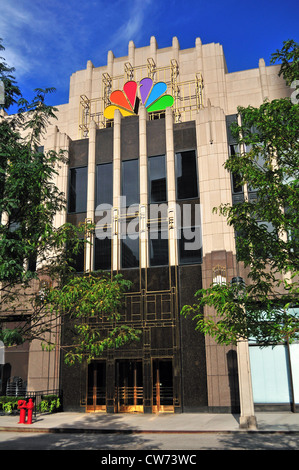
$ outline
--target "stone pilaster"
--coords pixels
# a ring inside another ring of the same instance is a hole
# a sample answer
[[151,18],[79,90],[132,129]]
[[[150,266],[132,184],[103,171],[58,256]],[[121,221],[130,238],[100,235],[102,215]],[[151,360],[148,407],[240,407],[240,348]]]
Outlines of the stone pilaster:
[[167,175],[167,189],[168,207],[169,229],[169,264],[172,266],[178,264],[177,247],[177,227],[176,198],[176,191],[175,168],[175,157],[173,135],[173,116],[172,112],[169,107],[166,111],[166,153]]
[[147,221],[148,190],[148,172],[147,151],[146,128],[147,118],[148,114],[142,105],[139,112],[139,160],[140,182],[140,254],[140,267],[144,268],[148,266],[148,244]]
[[[95,158],[96,134],[96,129],[97,127],[95,122],[91,121],[89,129],[89,137],[88,160],[87,190],[87,221],[94,224],[95,206],[96,167]],[[92,244],[93,240],[91,235],[87,237],[88,243],[86,244],[85,271],[93,271],[93,256],[94,252]]]
[[113,271],[117,271],[119,267],[120,255],[119,257],[120,246],[118,220],[120,209],[121,183],[121,113],[116,109],[114,116],[113,146],[113,202],[112,225],[112,250],[113,248],[112,267]]

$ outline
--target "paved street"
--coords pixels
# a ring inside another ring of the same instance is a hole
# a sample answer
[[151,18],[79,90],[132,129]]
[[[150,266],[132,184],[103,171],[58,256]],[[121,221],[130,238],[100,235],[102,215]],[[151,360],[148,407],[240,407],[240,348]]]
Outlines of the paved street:
[[[19,415],[0,415],[0,451],[28,450],[37,451],[63,450],[72,451],[96,451],[88,454],[88,464],[92,458],[98,465],[108,455],[117,456],[125,455],[135,459],[134,465],[127,462],[127,466],[135,468],[145,463],[150,465],[163,463],[151,460],[153,455],[163,458],[173,458],[168,463],[175,464],[178,457],[185,459],[196,458],[196,463],[200,463],[200,451],[218,451],[299,450],[299,413],[256,413],[258,427],[254,430],[247,432],[239,428],[239,415],[202,413],[196,414],[104,414],[63,412],[51,414],[39,414],[34,419],[32,425],[19,424]],[[55,459],[56,453],[48,452],[47,460]],[[221,453],[221,459],[226,458],[226,454]],[[71,457],[76,456],[76,452],[72,452]],[[193,468],[193,460],[188,462]],[[149,460],[145,462],[146,455]]]
[[[173,434],[162,433],[144,434],[110,434],[80,433],[76,434],[68,433],[62,433],[0,432],[0,450],[107,450],[116,451],[122,450],[132,451],[133,456],[135,451],[144,450],[173,451],[174,455],[176,451],[209,450],[299,450],[299,439],[298,434],[248,433],[219,433]],[[192,455],[192,451],[185,454]],[[100,458],[100,453],[97,458]]]

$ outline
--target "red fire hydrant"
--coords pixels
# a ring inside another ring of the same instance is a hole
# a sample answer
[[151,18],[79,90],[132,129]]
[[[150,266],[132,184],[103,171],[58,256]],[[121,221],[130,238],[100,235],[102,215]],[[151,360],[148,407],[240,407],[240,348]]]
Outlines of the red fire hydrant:
[[20,409],[20,419],[18,424],[25,424],[26,415],[27,405],[25,400],[19,400],[18,403],[18,409]]
[[28,415],[27,420],[27,424],[32,424],[32,413],[33,415],[34,404],[31,398],[29,398],[29,402],[27,404]]

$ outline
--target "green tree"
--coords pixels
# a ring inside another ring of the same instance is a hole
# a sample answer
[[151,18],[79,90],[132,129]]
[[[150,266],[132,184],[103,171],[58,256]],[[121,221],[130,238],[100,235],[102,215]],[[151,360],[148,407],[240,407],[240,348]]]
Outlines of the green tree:
[[103,351],[109,348],[118,348],[129,342],[139,340],[141,332],[131,325],[125,323],[124,313],[125,309],[125,294],[130,288],[132,283],[118,274],[114,276],[104,273],[89,273],[85,275],[72,277],[62,288],[50,289],[43,300],[45,310],[56,315],[63,319],[64,331],[64,340],[62,348],[65,355],[65,363],[70,364],[84,360],[88,361],[102,355]]
[[[33,282],[37,286],[40,274],[46,271],[48,275],[61,281],[70,271],[70,262],[79,250],[81,234],[85,227],[75,227],[68,223],[56,229],[54,225],[54,217],[56,213],[65,209],[65,196],[53,182],[60,166],[67,163],[67,155],[62,151],[44,151],[41,142],[50,122],[56,119],[56,109],[46,104],[46,96],[55,89],[36,89],[32,103],[21,97],[21,93],[12,74],[14,70],[1,59],[0,66],[0,80],[5,84],[5,100],[0,106],[0,154],[0,213],[1,217],[0,232],[0,304],[1,314],[5,319],[5,314],[18,312],[28,332],[33,318],[28,315],[28,307],[31,307]],[[29,338],[27,334],[23,336],[24,328],[7,329],[2,327],[0,339],[6,343],[21,342]],[[14,104],[18,106],[18,112],[9,116],[6,112]],[[37,263],[44,268],[36,270]],[[0,51],[4,49],[0,39]]]
[[[257,198],[233,205],[225,204],[213,210],[227,219],[227,223],[234,228],[236,241],[237,261],[247,268],[248,274],[247,282],[232,282],[222,285],[213,285],[206,289],[201,289],[196,292],[194,305],[186,305],[182,310],[183,315],[192,317],[196,323],[196,329],[215,338],[218,343],[225,344],[235,343],[241,338],[255,338],[259,344],[274,344],[280,341],[293,340],[298,333],[299,320],[298,298],[299,248],[299,106],[288,98],[264,102],[259,108],[251,107],[238,107],[241,125],[234,123],[231,129],[240,151],[226,161],[225,168],[239,177],[241,184],[256,192]],[[291,41],[287,41],[281,50],[272,55],[272,63],[280,59],[282,63],[280,71],[288,84],[292,83],[296,77],[299,65],[299,45]],[[213,307],[215,315],[203,315],[204,306]]]
[[299,80],[299,51],[298,44],[293,40],[288,40],[283,43],[283,47],[279,50],[272,54],[270,62],[271,64],[275,64],[277,62],[281,63],[279,74],[280,77],[282,75],[285,80],[287,85],[290,86],[294,80]]
[[[4,103],[0,103],[0,108],[7,110],[13,104],[15,104],[21,95],[21,91],[17,85],[15,78],[13,74],[15,70],[14,68],[7,65],[4,58],[0,56],[0,79],[3,83],[5,91]],[[0,51],[6,50],[2,44],[2,40],[0,37]]]
[[[109,280],[103,276],[75,276],[72,262],[80,250],[87,242],[84,234],[93,230],[92,224],[77,227],[68,223],[56,228],[54,224],[54,218],[57,213],[66,210],[66,201],[65,196],[54,183],[60,167],[67,164],[67,156],[64,151],[45,151],[41,145],[42,139],[50,123],[56,119],[56,109],[46,104],[46,96],[55,89],[36,89],[34,99],[30,102],[23,98],[12,74],[14,69],[0,62],[0,78],[5,84],[5,101],[1,106],[3,110],[0,116],[0,212],[2,219],[0,226],[0,314],[4,324],[8,314],[18,314],[19,325],[11,329],[1,326],[0,339],[6,345],[13,345],[38,339],[51,346],[60,339],[53,334],[59,321],[63,327],[65,321],[77,319],[74,328],[77,345],[74,353],[69,352],[66,357],[70,364],[75,356],[82,358],[87,350],[88,355],[100,353],[104,347],[118,346],[135,337],[132,329],[116,324],[122,318],[119,312],[121,297],[130,285],[119,277]],[[113,327],[112,331],[108,328],[106,337],[101,336],[101,341],[91,342],[88,336],[99,338],[100,332],[95,329],[90,330],[87,318],[90,312],[96,311],[99,316],[99,301],[106,307],[103,311]],[[10,116],[4,113],[13,104],[17,104],[19,112]],[[0,39],[0,49],[4,50]]]

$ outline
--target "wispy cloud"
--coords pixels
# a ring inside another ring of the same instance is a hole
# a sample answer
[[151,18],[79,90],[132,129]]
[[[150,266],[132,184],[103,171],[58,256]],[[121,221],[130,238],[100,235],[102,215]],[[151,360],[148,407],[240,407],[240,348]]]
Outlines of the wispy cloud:
[[[151,36],[155,36],[160,48],[171,45],[172,37],[177,36],[182,48],[193,47],[195,39],[199,35],[204,42],[219,41],[228,52],[227,61],[234,57],[240,70],[243,59],[244,66],[251,67],[243,50],[250,46],[250,55],[255,59],[262,56],[261,44],[266,41],[266,53],[271,46],[271,52],[280,46],[282,41],[297,33],[296,14],[290,16],[288,7],[282,8],[278,0],[273,1],[279,5],[279,13],[273,9],[267,12],[268,33],[265,40],[263,33],[266,26],[260,24],[264,15],[256,15],[256,8],[249,12],[246,5],[240,4],[238,9],[234,8],[237,0],[232,1],[233,8],[221,0],[210,2],[202,0],[170,0],[166,2],[162,0],[76,0],[0,0],[0,36],[5,47],[4,56],[8,65],[16,67],[15,75],[21,89],[29,92],[37,87],[54,86],[58,90],[54,98],[58,104],[68,101],[69,78],[72,73],[85,68],[89,58],[96,67],[106,64],[108,50],[112,50],[116,57],[128,55],[128,41],[133,40],[137,48],[149,45]],[[239,38],[237,43],[223,20],[224,15],[232,19],[232,23],[237,24],[240,15],[245,15],[258,27],[250,29],[249,36]],[[252,0],[253,4],[260,8],[261,1]],[[270,27],[279,22],[281,27],[277,30]],[[219,17],[214,17],[217,10]]]
[[21,76],[29,72],[32,66],[32,62],[28,61],[28,45],[23,35],[33,21],[32,13],[25,9],[23,9],[19,2],[13,2],[11,3],[7,2],[1,5],[0,24],[0,32],[5,48],[4,54],[7,63],[11,66],[13,66],[17,69],[19,76]]
[[145,24],[149,23],[151,15],[154,11],[149,11],[154,9],[154,4],[153,0],[134,0],[130,5],[126,12],[128,14],[123,16],[123,21],[120,27],[114,32],[112,37],[109,37],[110,49],[116,48],[117,49],[125,44],[127,45],[130,40],[136,41],[139,40],[143,33]]
[[0,35],[4,41],[6,62],[16,67],[16,74],[18,79],[38,71],[39,75],[45,77],[55,75],[55,81],[65,80],[73,72],[85,66],[87,61],[92,56],[97,60],[106,59],[107,51],[111,49],[117,54],[124,54],[130,40],[139,41],[149,20],[154,4],[154,0],[133,0],[129,3],[125,0],[103,1],[79,3],[74,0],[63,2],[56,0],[45,2],[41,0],[12,0],[1,5],[0,24]]

